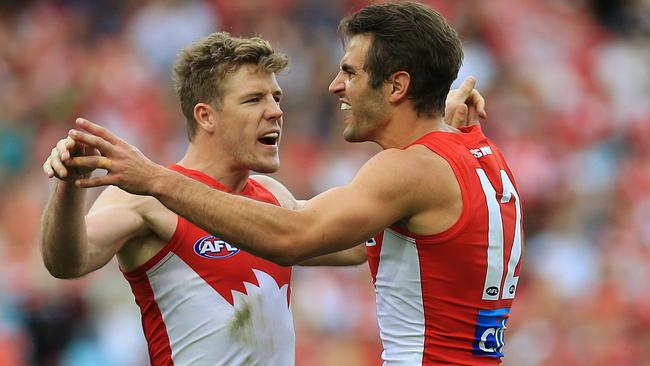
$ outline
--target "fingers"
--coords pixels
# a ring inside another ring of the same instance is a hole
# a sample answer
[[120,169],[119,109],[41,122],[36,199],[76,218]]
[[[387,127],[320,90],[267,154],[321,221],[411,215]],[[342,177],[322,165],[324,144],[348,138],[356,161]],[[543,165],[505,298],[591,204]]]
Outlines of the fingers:
[[[478,117],[482,118],[486,118],[487,116],[485,109],[486,102],[484,98],[475,88],[471,93],[466,102],[469,106],[473,107],[474,111]],[[470,118],[472,118],[472,111],[470,111]],[[475,119],[470,119],[473,121],[478,119],[476,116]]]
[[479,123],[479,115],[480,115],[478,102],[471,98],[475,97],[473,92],[471,97],[466,101],[466,105],[468,106],[468,126],[474,125]]
[[461,104],[463,105],[458,106],[454,112],[450,121],[450,125],[456,128],[459,128],[467,126],[468,122],[467,117],[468,119],[468,108],[465,104]]
[[44,173],[49,177],[47,178],[52,178],[55,174],[50,162],[50,158],[48,155],[48,157],[44,163],[43,165],[43,169]]
[[467,76],[458,89],[458,92],[453,97],[458,100],[458,102],[464,103],[468,99],[472,93],[475,87],[476,83],[476,78],[472,76]]
[[[464,127],[469,125],[478,123],[479,116],[485,116],[485,101],[478,91],[474,89],[476,85],[476,78],[472,76],[468,76],[457,89],[451,90],[448,94],[445,104],[445,114],[451,117],[447,122],[455,127]],[[463,122],[458,118],[464,118]]]
[[51,154],[47,159],[43,167],[45,172],[50,177],[55,176],[59,178],[63,178],[67,177],[68,173],[67,169],[63,164],[61,160],[61,154],[57,147],[56,147],[51,150]]
[[472,92],[472,94],[471,98],[477,100],[476,104],[479,117],[483,118],[487,118],[487,114],[485,109],[486,103],[486,102],[483,96],[475,88]]
[[89,188],[103,186],[111,185],[115,185],[117,181],[114,177],[110,175],[105,175],[107,176],[102,176],[90,178],[80,179],[75,180],[75,186],[82,188]]
[[[89,132],[71,130],[65,139],[59,140],[42,166],[44,172],[49,178],[56,177],[60,179],[69,178],[71,179],[80,174],[89,174],[94,168],[110,169],[110,160],[106,158],[96,159],[93,161],[79,161],[73,162],[73,156],[80,154],[84,156],[99,155],[100,150],[105,155],[110,156],[113,152],[114,148],[113,144],[123,144],[123,141],[118,138],[106,129],[82,118],[78,118],[75,123]],[[69,167],[78,168],[70,171]]]
[[61,140],[57,143],[56,148],[58,150],[60,157],[61,161],[64,161],[69,159],[71,155],[71,152],[74,148],[76,143],[75,142],[72,138],[68,137],[66,138]]
[[98,149],[85,145],[83,145],[82,148],[82,152],[81,156],[86,156],[101,155],[100,151]]
[[77,126],[90,133],[91,134],[101,138],[106,141],[112,144],[119,144],[124,142],[121,139],[109,131],[109,130],[83,118],[77,118],[75,122]]
[[465,102],[468,108],[468,126],[479,124],[479,119],[488,117],[485,111],[485,100],[477,90],[473,90],[471,94]]
[[110,172],[111,166],[111,161],[109,158],[102,156],[81,156],[79,157],[75,157],[66,162],[66,166],[73,167],[79,169],[85,169],[89,170],[100,169],[104,169]]
[[79,142],[87,145],[100,151],[105,155],[109,156],[112,155],[113,150],[113,144],[103,138],[102,137],[77,130],[70,130],[68,134],[73,139]]

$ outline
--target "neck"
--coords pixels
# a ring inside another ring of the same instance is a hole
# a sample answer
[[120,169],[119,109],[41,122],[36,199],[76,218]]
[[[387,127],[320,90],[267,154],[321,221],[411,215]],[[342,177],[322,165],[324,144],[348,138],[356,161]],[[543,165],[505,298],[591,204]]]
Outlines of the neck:
[[231,164],[229,159],[217,149],[204,148],[200,143],[190,142],[187,150],[184,156],[177,164],[186,168],[199,171],[211,177],[235,193],[241,192],[245,186],[250,174],[249,169]]
[[393,114],[378,137],[375,141],[384,149],[395,148],[402,148],[410,144],[428,133],[435,131],[454,133],[458,133],[459,130],[445,123],[440,116],[429,117],[427,116],[418,116],[416,112],[411,109],[407,110],[397,111]]

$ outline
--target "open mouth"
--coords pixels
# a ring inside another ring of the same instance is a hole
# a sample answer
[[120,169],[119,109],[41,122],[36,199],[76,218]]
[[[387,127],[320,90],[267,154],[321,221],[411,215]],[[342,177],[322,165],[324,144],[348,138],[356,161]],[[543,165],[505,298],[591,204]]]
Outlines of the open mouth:
[[350,104],[343,102],[342,101],[340,108],[342,110],[351,110],[352,108]]
[[277,132],[273,132],[265,135],[259,138],[258,139],[259,142],[265,145],[273,146],[277,145],[277,143],[279,139],[279,133]]

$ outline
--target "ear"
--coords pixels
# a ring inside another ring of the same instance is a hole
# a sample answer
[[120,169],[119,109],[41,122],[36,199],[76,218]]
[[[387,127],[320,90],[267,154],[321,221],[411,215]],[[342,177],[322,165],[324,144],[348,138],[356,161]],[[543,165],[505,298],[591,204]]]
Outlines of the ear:
[[213,132],[215,127],[217,114],[213,107],[208,104],[204,103],[197,103],[194,108],[194,117],[196,121],[199,128],[209,133]]
[[388,82],[390,89],[391,87],[390,93],[388,98],[389,102],[394,103],[399,103],[407,98],[408,91],[410,84],[410,74],[405,71],[398,71],[389,77]]

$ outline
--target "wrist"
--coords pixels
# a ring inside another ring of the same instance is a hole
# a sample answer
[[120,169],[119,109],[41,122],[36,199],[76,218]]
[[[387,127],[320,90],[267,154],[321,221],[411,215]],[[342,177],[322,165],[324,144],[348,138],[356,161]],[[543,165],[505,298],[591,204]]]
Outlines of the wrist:
[[62,205],[66,207],[76,207],[79,209],[83,209],[85,201],[86,189],[76,186],[73,181],[63,180],[57,180],[54,190],[52,198],[58,202]]
[[157,166],[155,172],[152,176],[149,181],[148,188],[148,195],[152,196],[156,198],[161,198],[168,194],[169,190],[173,188],[175,180],[174,179],[175,173],[167,168],[161,166]]
[[65,196],[75,196],[84,193],[84,188],[78,187],[75,183],[75,179],[57,179],[54,191],[56,194]]

